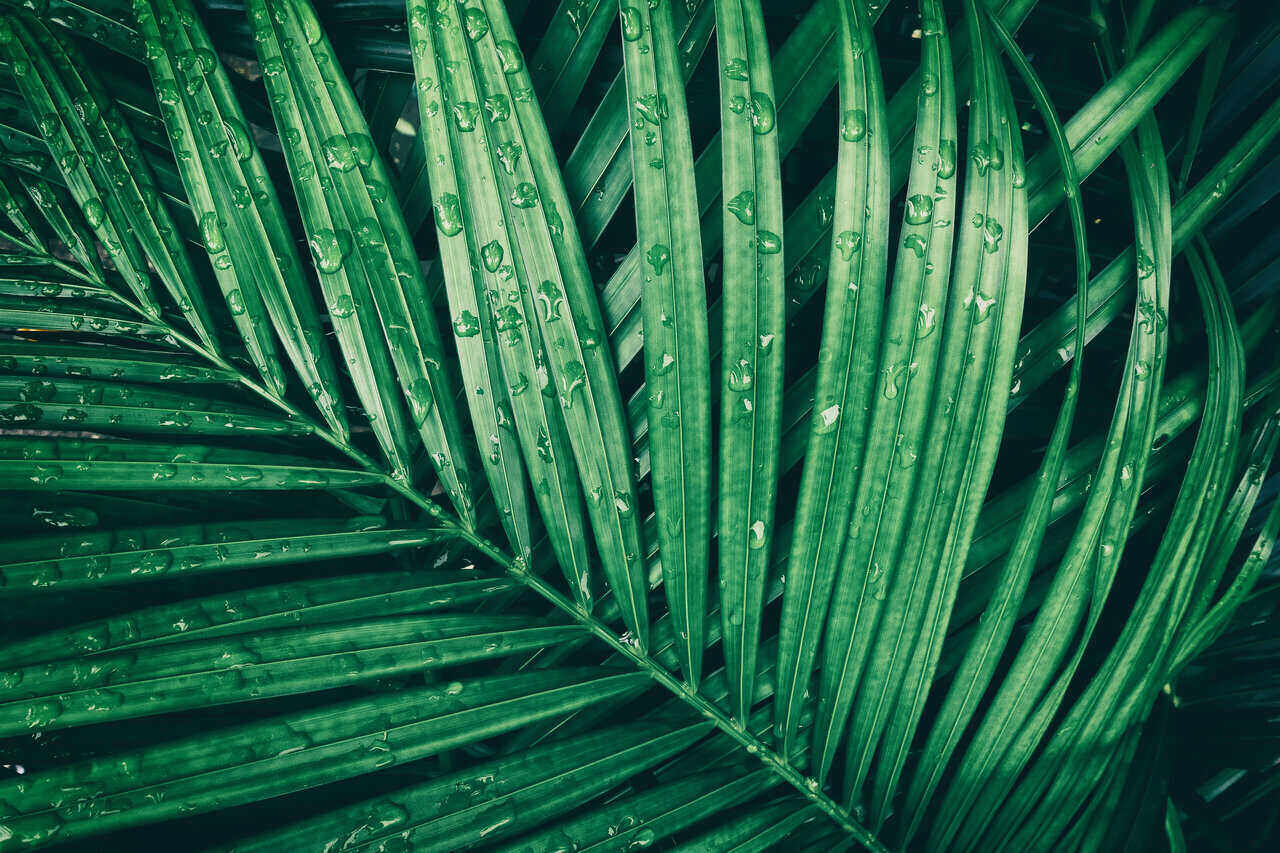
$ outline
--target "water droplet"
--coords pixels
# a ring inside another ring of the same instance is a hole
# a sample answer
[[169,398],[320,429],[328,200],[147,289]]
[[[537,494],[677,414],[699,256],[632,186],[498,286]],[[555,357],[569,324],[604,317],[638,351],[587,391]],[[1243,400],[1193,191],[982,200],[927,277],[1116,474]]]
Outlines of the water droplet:
[[260,469],[248,466],[226,466],[223,473],[224,479],[232,483],[240,484],[251,483],[261,481],[263,477],[263,473]]
[[214,254],[225,251],[226,247],[223,237],[221,223],[216,212],[210,211],[200,216],[199,227],[202,239],[209,253]]
[[905,214],[905,220],[907,224],[916,225],[921,225],[929,222],[933,214],[933,199],[930,195],[914,194],[906,199]]
[[467,8],[463,14],[463,21],[466,34],[471,41],[477,41],[484,37],[490,30],[490,24],[488,18],[482,10],[474,8]]
[[782,248],[781,238],[775,233],[771,231],[761,229],[757,233],[757,250],[759,254],[776,254],[780,252]]
[[744,357],[729,369],[727,380],[727,385],[731,391],[740,392],[747,392],[752,386],[754,377],[751,362]]
[[19,391],[19,399],[25,402],[47,402],[53,400],[56,395],[56,387],[53,383],[46,380],[37,379],[25,382]]
[[[649,94],[636,99],[634,106],[637,114],[642,120],[654,125],[658,125],[669,116],[666,97],[655,94]],[[636,127],[643,126],[638,122]]]
[[854,254],[861,250],[862,239],[860,233],[850,230],[846,230],[836,236],[834,244],[836,248],[840,253],[842,259],[846,262],[851,261]]
[[513,41],[498,41],[496,47],[502,69],[506,74],[514,74],[520,72],[524,67],[524,61],[518,44]]
[[918,340],[926,338],[933,332],[936,327],[936,310],[928,304],[922,303],[919,307],[916,326],[916,336]]
[[999,222],[989,216],[984,218],[983,231],[983,244],[984,250],[988,253],[995,253],[999,250],[999,246],[1003,233],[1003,229]]
[[740,222],[746,225],[751,225],[755,222],[754,209],[755,196],[753,190],[744,190],[728,201],[726,207]]
[[32,470],[30,481],[38,485],[47,485],[59,479],[64,473],[60,465],[52,465],[36,464]]
[[105,219],[105,208],[99,197],[91,197],[84,202],[82,208],[86,221],[90,228],[95,229],[99,228],[103,223]]
[[738,81],[749,81],[749,76],[748,65],[744,58],[739,57],[737,58],[732,58],[725,63],[723,67],[723,73],[726,78]]
[[321,149],[329,168],[342,172],[349,172],[360,166],[368,166],[371,162],[374,151],[373,140],[366,134],[333,135],[322,142]]
[[496,151],[499,161],[507,175],[514,175],[522,153],[522,148],[512,140],[498,144]]
[[918,369],[918,364],[913,362],[909,364],[903,363],[889,366],[883,369],[884,379],[882,390],[883,396],[888,399],[895,399],[899,394],[901,388],[910,377],[915,375]]
[[486,270],[490,272],[496,272],[502,261],[504,254],[503,246],[496,241],[492,241],[481,247],[481,255],[483,264]]
[[815,426],[815,430],[820,433],[826,433],[832,431],[838,422],[841,410],[839,404],[832,404],[818,413],[819,418],[818,422]]
[[998,171],[1003,167],[1003,153],[994,140],[973,145],[971,156],[979,176],[985,176],[989,170]]
[[461,101],[453,105],[454,122],[460,132],[471,132],[475,130],[480,108],[477,103],[470,101]]
[[500,94],[496,94],[485,97],[484,104],[484,109],[491,122],[496,123],[506,121],[509,119],[511,112],[511,104],[509,99],[504,95]]
[[657,837],[654,830],[646,827],[636,832],[628,844],[628,850],[638,850],[647,848],[653,844]]
[[649,250],[646,255],[646,259],[653,268],[655,275],[661,275],[666,265],[670,259],[670,250],[666,245],[660,244],[655,244]]
[[554,281],[544,280],[538,287],[535,296],[535,300],[542,312],[542,318],[544,322],[551,322],[561,319],[561,311],[564,300],[561,289]]
[[223,129],[233,154],[237,160],[244,162],[250,160],[254,152],[252,138],[249,131],[241,121],[229,117],[222,120]]
[[505,343],[509,346],[515,346],[523,340],[522,331],[524,319],[520,312],[512,305],[503,305],[497,309],[495,316],[495,329],[502,336]]
[[842,117],[840,131],[842,139],[848,142],[856,142],[863,139],[867,132],[867,113],[861,109],[851,109],[845,111]]
[[1142,330],[1147,334],[1163,330],[1167,325],[1167,315],[1163,310],[1159,309],[1150,301],[1144,300],[1138,303],[1139,324]]
[[573,393],[577,388],[585,386],[586,378],[584,365],[578,361],[571,361],[566,364],[563,371],[564,374],[561,379],[562,390],[560,396],[563,407],[567,409],[572,406]]
[[775,108],[773,101],[765,92],[753,92],[750,105],[751,115],[751,123],[754,131],[758,134],[766,134],[774,129],[776,118]]
[[952,177],[955,173],[957,158],[957,149],[955,140],[942,140],[939,144],[938,154],[939,156],[937,173],[939,178],[947,179]]
[[0,409],[0,424],[29,424],[42,420],[44,412],[41,408],[29,403],[18,403]]
[[1138,251],[1136,259],[1136,266],[1138,278],[1143,279],[1148,278],[1154,274],[1155,270],[1155,263],[1149,254],[1143,251]]
[[340,319],[344,319],[352,316],[356,310],[354,302],[350,294],[343,292],[329,307],[329,311],[332,316]]
[[528,182],[520,182],[512,192],[510,201],[514,207],[525,209],[533,207],[536,203],[538,198],[538,194],[536,189],[532,183]]
[[338,272],[352,249],[352,238],[346,230],[319,229],[310,237],[309,244],[317,269],[322,273],[331,274]]
[[991,309],[994,305],[996,300],[985,296],[979,291],[973,290],[965,297],[964,306],[975,313],[974,323],[981,323],[989,317]]
[[630,6],[624,6],[621,10],[621,26],[623,39],[630,42],[638,40],[642,34],[642,21],[640,12],[637,8]]
[[454,321],[453,324],[456,336],[464,338],[474,336],[480,333],[480,323],[478,317],[470,311],[464,309]]
[[463,220],[458,196],[452,193],[444,193],[434,204],[436,227],[446,236],[454,236],[460,233],[463,227]]

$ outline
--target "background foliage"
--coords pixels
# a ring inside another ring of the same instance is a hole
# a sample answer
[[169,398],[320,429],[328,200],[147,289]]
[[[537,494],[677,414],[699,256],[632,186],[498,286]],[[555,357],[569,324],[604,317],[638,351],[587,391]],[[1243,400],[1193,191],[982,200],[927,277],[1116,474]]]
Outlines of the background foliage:
[[781,0],[508,0],[1,0],[0,52],[0,848],[294,850],[1265,849],[1280,817],[1275,458],[1280,437],[1277,344],[1280,19],[1268,3]]

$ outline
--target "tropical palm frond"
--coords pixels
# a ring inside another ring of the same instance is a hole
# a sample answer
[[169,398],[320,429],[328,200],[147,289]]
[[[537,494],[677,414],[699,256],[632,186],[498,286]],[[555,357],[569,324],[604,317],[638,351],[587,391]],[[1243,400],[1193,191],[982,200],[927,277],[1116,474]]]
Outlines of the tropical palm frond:
[[[1254,11],[1183,3],[1092,3],[1084,15],[1031,0],[816,0],[797,9],[749,0],[406,0],[0,0],[0,850],[182,847],[222,850],[1103,850],[1251,844],[1247,820],[1277,821],[1274,665],[1280,366],[1275,363],[1280,233],[1273,227],[1280,107],[1274,89],[1280,22],[1254,27]],[[1228,720],[1245,732],[1214,760],[1183,755],[1180,738]]]

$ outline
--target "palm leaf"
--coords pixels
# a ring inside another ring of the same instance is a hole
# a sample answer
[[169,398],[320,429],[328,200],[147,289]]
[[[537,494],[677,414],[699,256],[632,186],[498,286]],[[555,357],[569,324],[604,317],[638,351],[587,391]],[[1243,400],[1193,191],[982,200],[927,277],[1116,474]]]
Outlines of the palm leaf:
[[[268,0],[0,1],[0,530],[0,736],[0,850],[68,843],[110,849],[197,843],[211,849],[1099,849],[1238,840],[1276,782],[1265,679],[1274,604],[1276,401],[1273,188],[1277,104],[1261,98],[1280,33],[1239,13],[1185,3],[1095,4],[1087,15],[1030,0],[903,4],[818,0],[798,9],[755,2]],[[1240,720],[1250,739],[1192,757],[1172,747],[1183,728],[1226,733]]]
[[724,647],[737,689],[734,711],[745,720],[752,702],[763,597],[772,544],[778,470],[785,333],[781,184],[775,97],[761,10],[752,0],[729,0],[716,3],[718,60],[720,66],[723,250],[724,282],[720,410],[718,545]]
[[664,582],[676,634],[681,640],[681,667],[690,685],[696,688],[701,676],[710,520],[710,362],[707,339],[706,303],[689,127],[672,20],[664,6],[650,11],[643,6],[623,5],[621,14],[627,96],[635,115],[629,136],[637,215],[637,238],[647,249],[643,305],[645,336],[645,384],[648,396],[650,478]]
[[[780,670],[785,680],[777,695],[780,735],[784,743],[794,734],[794,721],[817,648],[818,633],[825,614],[858,473],[856,464],[865,435],[865,416],[872,385],[872,372],[867,366],[877,346],[883,298],[883,252],[874,246],[887,241],[886,178],[889,151],[874,128],[885,123],[882,86],[874,52],[851,49],[871,37],[869,22],[857,4],[841,4],[841,37],[847,45],[842,53],[840,171],[837,175],[835,207],[841,222],[833,224],[839,235],[832,243],[828,271],[835,281],[848,281],[848,286],[829,288],[823,327],[823,347],[832,356],[820,365],[814,393],[815,418],[810,429],[803,479],[790,560],[792,591],[786,595],[780,632]],[[876,217],[857,222],[860,209]]]

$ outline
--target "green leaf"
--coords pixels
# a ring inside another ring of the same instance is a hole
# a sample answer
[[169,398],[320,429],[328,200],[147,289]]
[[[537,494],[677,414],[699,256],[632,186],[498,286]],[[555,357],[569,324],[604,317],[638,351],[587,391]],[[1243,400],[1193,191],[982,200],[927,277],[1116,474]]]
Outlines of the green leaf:
[[[592,598],[586,529],[577,477],[563,416],[544,387],[550,380],[543,341],[534,312],[559,317],[566,309],[562,295],[551,289],[531,290],[531,279],[514,288],[520,269],[502,247],[512,245],[512,230],[503,210],[508,203],[498,191],[496,157],[523,158],[523,149],[487,141],[485,151],[468,138],[486,130],[476,116],[481,98],[477,75],[459,57],[466,54],[458,21],[433,37],[425,31],[433,24],[425,6],[411,5],[409,17],[419,91],[419,105],[446,291],[476,438],[491,445],[480,450],[498,507],[511,507],[514,540],[521,554],[532,554],[526,508],[517,521],[516,512],[526,505],[525,468],[556,558],[577,601],[588,607]],[[443,73],[447,63],[458,63],[451,75]],[[510,100],[493,102],[510,112]]]
[[385,453],[400,478],[408,478],[408,435],[400,401],[389,396],[391,366],[440,482],[465,524],[472,521],[469,475],[453,396],[443,373],[443,352],[421,270],[399,207],[386,203],[390,194],[389,175],[372,143],[360,109],[310,5],[272,0],[251,0],[249,10],[256,46],[306,228],[313,258],[344,353],[357,372],[356,387]]
[[666,595],[679,643],[680,666],[689,684],[696,688],[701,680],[710,526],[710,373],[705,289],[689,124],[673,24],[668,7],[624,4],[620,12],[627,97],[633,116],[629,140],[634,180],[638,244],[646,249],[643,306],[645,334],[645,385],[648,397],[650,483],[655,502],[657,535]]
[[[201,237],[235,323],[256,362],[275,351],[269,327],[274,325],[291,363],[326,420],[342,436],[348,431],[334,366],[320,328],[318,316],[273,185],[223,67],[189,0],[153,0],[135,7],[135,17],[146,46],[148,65],[182,180],[193,205]],[[264,376],[278,391],[285,383],[278,367],[273,364]]]
[[419,785],[394,791],[389,797],[370,800],[240,842],[234,847],[238,853],[322,845],[350,837],[361,843],[387,842],[398,837],[420,847],[434,849],[459,849],[475,839],[477,827],[490,830],[481,836],[488,840],[505,837],[575,807],[592,796],[672,756],[706,732],[705,724],[676,728],[649,723],[612,728],[508,756]]
[[293,436],[310,434],[310,425],[286,418],[279,412],[226,404],[218,400],[162,390],[150,385],[104,382],[93,378],[33,379],[0,376],[0,422],[20,423],[33,428],[68,428],[107,431],[114,433],[160,433],[172,435]]
[[723,318],[720,411],[718,541],[722,617],[726,658],[736,690],[731,706],[742,721],[748,716],[752,698],[765,585],[771,552],[777,491],[785,335],[781,178],[775,97],[761,7],[756,0],[718,0],[716,8],[722,150],[723,216]]
[[[1161,664],[1170,652],[1193,587],[1232,478],[1243,407],[1244,365],[1239,333],[1224,279],[1210,275],[1198,251],[1193,250],[1188,257],[1204,314],[1210,366],[1204,413],[1195,445],[1187,461],[1183,482],[1154,556],[1152,568],[1112,649],[1022,782],[997,815],[992,831],[1024,839],[1031,832],[1042,838],[1057,838],[1067,826],[1070,807],[1085,800],[1094,786],[1103,786],[1102,773],[1119,761],[1126,742],[1133,740],[1159,688],[1166,682]],[[1069,743],[1090,745],[1074,764],[1076,771],[1069,782],[1046,771],[1046,766],[1060,767]],[[1045,791],[1055,804],[1067,806],[1048,813],[1031,805]],[[1155,130],[1145,121],[1138,138],[1148,152],[1154,144]]]
[[[920,817],[915,805],[929,798],[938,782],[937,773],[954,751],[967,719],[972,715],[1011,633],[1053,513],[1079,393],[1082,359],[1075,359],[1049,442],[1019,526],[1007,542],[1010,552],[988,602],[977,633],[970,643],[929,735],[919,765],[907,795],[906,839],[915,833]],[[1082,296],[1088,280],[1089,260],[1079,185],[1080,179],[1065,130],[1038,76],[998,17],[986,14],[992,32],[1027,84],[1048,127],[1064,177],[1074,239],[1077,293]],[[908,720],[903,724],[900,710],[896,730],[891,728],[889,738],[898,745],[895,757],[877,776],[874,805],[879,815],[886,815],[926,693],[929,679],[918,676],[913,693],[899,703],[908,705]],[[1077,325],[1076,347],[1083,351],[1083,315]],[[979,522],[980,529],[988,515],[985,511]]]
[[[1167,344],[1167,308],[1172,242],[1167,173],[1160,168],[1151,176],[1137,163],[1138,155],[1126,155],[1140,256],[1145,257],[1137,281],[1139,310],[1134,323],[1120,393],[1104,453],[1075,533],[1030,630],[974,736],[943,801],[929,843],[950,844],[957,829],[966,844],[985,827],[1050,722],[1098,620],[1123,550],[1125,532],[1133,516],[1155,426],[1158,391]],[[1144,149],[1162,165],[1157,139],[1146,139]],[[1078,626],[1080,636],[1063,626]],[[1074,640],[1075,652],[1065,659]],[[1085,595],[1075,588],[1084,583]]]
[[194,640],[47,662],[7,670],[0,691],[0,732],[9,737],[34,728],[43,731],[217,705],[331,689],[343,685],[525,652],[570,639],[582,630],[575,626],[527,627],[527,618],[435,615],[394,617],[300,628],[286,628],[235,637]]
[[[841,39],[838,161],[832,229],[837,236],[830,246],[829,277],[821,345],[827,356],[819,363],[795,525],[779,637],[779,689],[775,696],[776,735],[785,749],[795,735],[844,543],[869,425],[867,417],[875,387],[889,243],[889,154],[883,85],[868,14],[859,3],[838,3]],[[940,65],[939,40],[932,34],[925,44],[943,95],[923,104],[930,105],[952,97],[949,67]],[[938,151],[946,111],[930,109],[921,116],[922,138],[931,134],[933,149]],[[937,176],[943,187],[954,185],[953,172]],[[817,774],[820,779],[827,768],[820,766]],[[954,145],[954,129],[947,135]]]
[[299,489],[305,490],[352,487],[382,483],[384,475],[335,467],[323,462],[262,451],[242,451],[210,446],[79,439],[58,439],[0,436],[0,488],[19,488],[31,490],[86,490],[109,488],[118,490]]
[[580,96],[611,29],[612,19],[617,13],[618,0],[561,0],[551,18],[529,62],[531,83],[537,93],[546,125],[554,139]]
[[[354,557],[428,544],[439,538],[435,531],[414,526],[388,525],[379,517],[359,517],[347,519],[266,520],[136,528],[88,532],[77,531],[10,541],[0,570],[5,583],[0,586],[0,595],[24,588],[77,588],[155,580],[173,575],[263,567],[316,559]],[[174,468],[174,480],[205,469],[197,463],[182,462],[174,464],[147,465],[149,472],[160,471],[159,487],[176,488],[163,478]],[[318,472],[295,473],[290,469],[268,470],[263,476],[318,476]],[[244,483],[214,483],[211,488],[244,488]],[[91,450],[70,458],[103,458]],[[244,465],[226,469],[244,477]],[[41,465],[40,476],[49,476],[50,465]]]
[[[859,697],[849,727],[846,790],[855,804],[909,661],[910,650],[927,649],[920,664],[929,668],[938,650],[978,513],[992,473],[1001,435],[1023,301],[1028,233],[1022,147],[1009,86],[992,50],[990,34],[975,2],[965,6],[974,63],[965,188],[955,258],[940,329],[940,347],[913,347],[900,354],[887,346],[881,355],[882,393],[875,401],[872,430],[884,443],[867,447],[853,523],[836,592],[837,599],[856,603],[832,610],[818,713],[821,722],[830,695],[837,728],[855,695]],[[915,320],[917,341],[922,335],[912,300],[894,314],[903,319],[894,331]],[[909,195],[904,220],[931,218],[919,213],[913,218],[913,198]],[[891,410],[888,423],[877,429],[876,419],[883,407]],[[925,16],[924,30],[941,27],[939,16]],[[836,672],[845,675],[836,687],[828,677]],[[836,636],[839,657],[829,652]],[[893,391],[906,400],[894,406]]]
[[2,340],[0,344],[0,371],[21,377],[38,378],[51,381],[60,377],[77,379],[92,377],[151,383],[233,383],[237,380],[231,371],[203,364],[177,354],[126,348],[119,344],[109,346],[16,340]]
[[474,679],[421,689],[404,690],[279,716],[233,728],[152,747],[140,753],[113,755],[59,768],[15,782],[0,782],[0,791],[12,811],[6,822],[16,842],[28,845],[56,836],[63,841],[278,796],[427,757],[608,697],[634,691],[645,677],[636,674],[589,677],[581,671],[561,671]]
[[[483,16],[489,26],[470,30],[478,35],[463,42],[463,30],[454,10],[440,13],[448,23],[428,34],[429,18],[410,14],[411,26],[420,36],[437,36],[436,50],[452,65],[451,77],[473,75],[479,89],[487,93],[483,116],[478,102],[455,99],[450,106],[460,133],[482,132],[492,158],[506,157],[511,168],[492,169],[493,181],[485,194],[488,209],[503,211],[491,227],[506,231],[492,239],[480,235],[482,259],[486,247],[498,268],[506,257],[513,269],[499,291],[511,313],[509,325],[500,314],[494,324],[500,336],[532,336],[534,327],[546,342],[544,377],[559,402],[604,571],[623,605],[623,616],[640,649],[648,644],[648,619],[635,493],[617,378],[604,341],[598,306],[577,232],[563,217],[570,209],[545,130],[532,99],[528,73],[504,9],[486,1],[467,9]],[[509,388],[520,378],[507,369]],[[525,382],[542,384],[540,376],[526,376]],[[535,292],[542,305],[532,306]]]
[[[584,244],[589,249],[595,247],[631,188],[632,168],[628,142],[630,123],[624,72],[620,70],[614,77],[565,163],[563,170],[566,187]],[[681,75],[686,85],[710,42],[714,21],[714,4],[709,0],[694,0],[693,5],[677,3],[669,5],[681,59]],[[602,312],[610,328],[610,337],[616,337],[616,316],[613,302],[615,290],[606,284],[602,297]],[[634,291],[624,310],[634,310],[640,301],[640,281],[636,278]],[[639,263],[639,253],[632,253],[623,264]],[[557,129],[553,122],[547,125],[554,135]],[[630,360],[619,355],[620,362]],[[639,324],[639,316],[632,317]]]
[[39,117],[36,125],[62,176],[98,240],[102,243],[144,313],[158,317],[160,307],[151,291],[146,261],[154,264],[171,297],[202,341],[217,350],[211,323],[195,274],[149,171],[137,161],[138,146],[121,114],[72,48],[38,21],[12,16],[0,23],[0,56],[24,71],[14,77],[32,113]]
[[[363,618],[430,612],[468,604],[511,588],[515,582],[499,578],[474,577],[472,573],[413,571],[341,575],[337,577],[295,581],[161,604],[9,642],[3,648],[2,658],[11,665],[36,663],[83,654],[134,649],[179,640],[186,642],[235,635],[248,635],[279,628],[327,624]],[[301,550],[314,555],[317,543],[322,546],[315,558],[362,555],[323,547],[337,538],[334,534],[311,534],[303,530]],[[159,535],[150,531],[111,534],[117,542],[167,541],[188,531],[178,528]],[[360,546],[390,548],[387,538],[373,535],[375,528],[358,531],[366,541]],[[256,547],[263,551],[269,540],[260,540]],[[274,533],[291,533],[285,525]],[[391,531],[404,540],[406,531]],[[270,561],[267,556],[253,562]]]
[[717,850],[726,853],[763,853],[781,842],[802,825],[823,822],[819,811],[812,807],[797,808],[796,802],[785,799],[779,802],[763,808],[753,809],[726,822],[724,826],[707,831],[689,844],[692,849]]
[[514,853],[530,849],[546,849],[568,838],[583,851],[624,851],[647,847],[680,831],[692,824],[738,805],[765,791],[772,782],[768,771],[761,769],[749,773],[736,766],[687,776],[652,789],[613,801],[599,808],[576,815],[541,832],[526,836],[501,849]]
[[14,172],[13,182],[18,185],[6,196],[6,211],[15,224],[26,228],[28,236],[36,240],[32,247],[43,251],[47,246],[38,233],[32,231],[35,214],[40,216],[88,276],[95,281],[106,281],[90,236],[88,227],[74,203],[68,204],[66,193],[39,177]]

